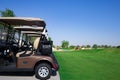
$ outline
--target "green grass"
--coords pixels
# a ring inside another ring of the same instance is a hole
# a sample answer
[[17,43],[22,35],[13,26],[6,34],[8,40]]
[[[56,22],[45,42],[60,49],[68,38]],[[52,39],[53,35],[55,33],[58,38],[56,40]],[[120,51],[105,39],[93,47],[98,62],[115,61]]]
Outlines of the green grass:
[[120,80],[120,49],[100,49],[98,50],[88,50],[72,51],[58,52],[54,52],[55,55],[58,61],[60,66],[60,70],[59,71],[61,80]]

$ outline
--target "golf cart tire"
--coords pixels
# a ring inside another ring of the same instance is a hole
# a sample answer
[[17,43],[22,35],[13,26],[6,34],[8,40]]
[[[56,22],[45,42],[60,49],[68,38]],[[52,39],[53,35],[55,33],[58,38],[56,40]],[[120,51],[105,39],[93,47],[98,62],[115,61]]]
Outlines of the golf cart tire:
[[40,64],[37,66],[36,66],[35,70],[35,74],[36,78],[42,80],[46,80],[50,78],[52,71],[51,66],[48,64],[46,63],[42,63]]

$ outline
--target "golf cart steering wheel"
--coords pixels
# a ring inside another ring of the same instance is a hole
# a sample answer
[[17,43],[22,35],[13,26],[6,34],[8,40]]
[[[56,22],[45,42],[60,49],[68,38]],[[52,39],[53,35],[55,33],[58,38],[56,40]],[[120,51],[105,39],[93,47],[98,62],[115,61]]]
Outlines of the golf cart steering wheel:
[[8,42],[10,45],[11,47],[11,45],[17,47],[19,46],[18,41],[17,39],[12,39],[9,41]]

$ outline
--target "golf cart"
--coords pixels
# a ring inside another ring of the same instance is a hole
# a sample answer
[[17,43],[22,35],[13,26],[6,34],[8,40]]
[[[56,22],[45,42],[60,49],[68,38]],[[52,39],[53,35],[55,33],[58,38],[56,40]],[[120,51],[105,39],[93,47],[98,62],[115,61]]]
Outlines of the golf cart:
[[[44,80],[49,79],[52,74],[52,71],[56,71],[55,72],[59,69],[59,66],[55,57],[53,53],[52,52],[52,44],[53,42],[48,40],[47,31],[45,27],[46,25],[44,21],[38,18],[30,18],[12,17],[0,17],[0,54],[0,72],[10,72],[29,71],[33,71],[35,74],[36,78],[41,79],[39,80]],[[13,30],[11,32],[10,29],[11,25],[13,28]]]

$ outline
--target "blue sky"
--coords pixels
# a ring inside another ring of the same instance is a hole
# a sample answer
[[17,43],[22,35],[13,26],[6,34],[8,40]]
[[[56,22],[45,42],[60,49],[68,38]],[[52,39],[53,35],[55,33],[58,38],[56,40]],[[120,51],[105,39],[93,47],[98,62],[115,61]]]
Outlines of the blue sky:
[[55,45],[60,45],[62,40],[67,40],[71,43],[69,44],[78,45],[84,45],[89,44],[91,45],[96,44],[101,45],[105,44],[110,45],[120,45],[120,0],[0,0],[0,10],[5,10],[5,8],[9,8],[9,9],[13,10],[16,15],[16,16],[23,17],[38,17],[43,19],[46,21],[47,25],[46,28],[47,26],[49,36],[51,36],[53,41]]

